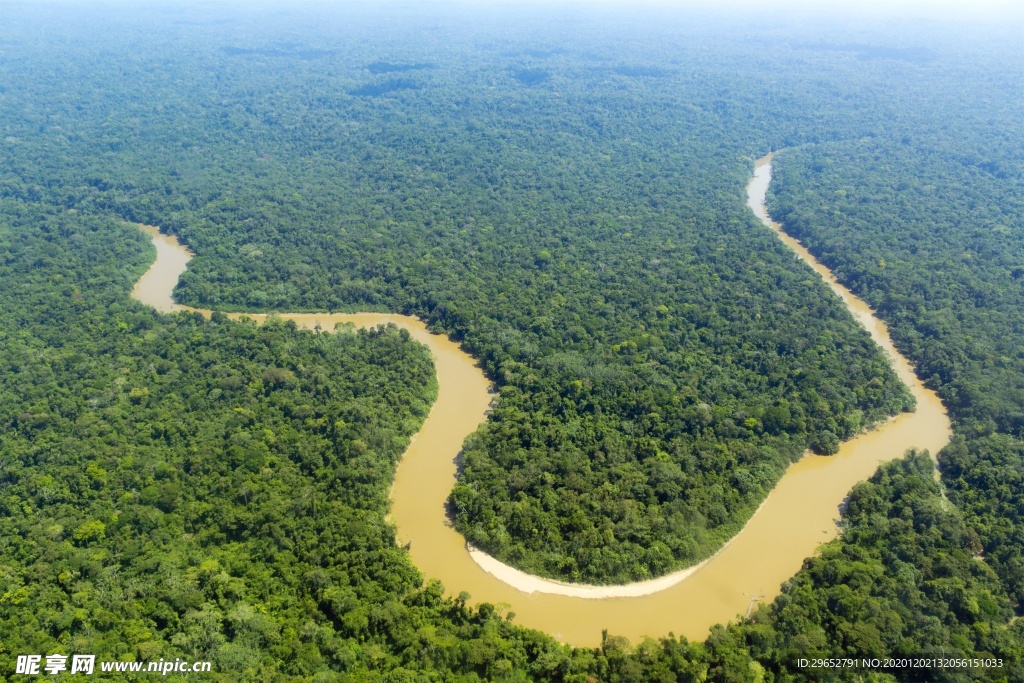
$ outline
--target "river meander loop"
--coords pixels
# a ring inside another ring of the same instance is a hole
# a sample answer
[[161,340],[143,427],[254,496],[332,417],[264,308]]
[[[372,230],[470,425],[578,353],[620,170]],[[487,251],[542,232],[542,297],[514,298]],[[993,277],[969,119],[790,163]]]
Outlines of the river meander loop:
[[[599,646],[603,628],[636,641],[645,636],[683,635],[692,640],[704,640],[710,627],[745,614],[753,602],[772,600],[820,544],[837,537],[838,508],[854,484],[869,477],[882,462],[897,458],[913,447],[937,452],[951,438],[951,424],[937,395],[924,387],[914,374],[910,363],[895,350],[885,326],[867,305],[838,283],[832,273],[768,217],[764,202],[771,177],[771,154],[756,161],[754,175],[747,187],[748,207],[827,283],[892,360],[896,372],[918,400],[916,412],[902,414],[843,444],[836,456],[807,456],[791,466],[744,528],[709,559],[696,566],[657,579],[620,586],[589,586],[552,581],[520,572],[469,546],[448,521],[445,504],[457,474],[456,460],[464,440],[483,422],[493,395],[491,386],[474,360],[446,336],[430,334],[416,318],[387,314],[278,314],[304,327],[332,330],[336,323],[349,322],[362,327],[394,322],[433,352],[439,387],[438,398],[400,462],[391,493],[391,514],[401,545],[409,544],[411,559],[426,577],[441,580],[449,591],[467,591],[475,602],[504,603],[521,625],[546,631],[564,642],[580,646]],[[157,259],[136,285],[132,296],[162,312],[199,310],[175,304],[171,293],[192,254],[173,237],[143,225],[157,247]],[[265,314],[247,314],[260,322]]]

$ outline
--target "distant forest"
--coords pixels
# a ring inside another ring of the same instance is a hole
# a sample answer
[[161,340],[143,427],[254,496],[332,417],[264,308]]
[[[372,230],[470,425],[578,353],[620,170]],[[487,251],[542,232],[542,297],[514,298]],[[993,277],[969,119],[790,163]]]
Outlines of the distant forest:
[[[218,680],[413,681],[427,680],[676,681],[858,680],[869,672],[801,669],[799,657],[997,658],[1003,666],[871,672],[872,680],[1024,680],[1024,139],[1024,76],[1012,26],[961,29],[688,14],[492,10],[210,9],[39,12],[20,4],[6,10],[0,48],[0,495],[0,681],[12,673],[18,653],[66,651],[116,659],[210,659]],[[757,156],[780,149],[768,204],[773,215],[889,323],[896,343],[949,408],[957,436],[938,456],[940,481],[923,453],[887,465],[850,493],[840,538],[806,561],[779,598],[696,643],[670,635],[631,645],[609,631],[600,649],[571,649],[449,586],[423,582],[385,520],[394,466],[437,393],[429,353],[395,328],[318,335],[278,321],[265,325],[151,312],[127,296],[154,253],[128,221],[159,225],[197,252],[175,295],[184,303],[225,311],[392,311],[420,316],[479,358],[501,393],[487,423],[466,442],[462,471],[450,499],[460,533],[498,558],[532,573],[595,584],[653,577],[708,557],[740,527],[802,452],[834,453],[843,439],[914,405],[882,354],[830,290],[749,213],[742,192]]]

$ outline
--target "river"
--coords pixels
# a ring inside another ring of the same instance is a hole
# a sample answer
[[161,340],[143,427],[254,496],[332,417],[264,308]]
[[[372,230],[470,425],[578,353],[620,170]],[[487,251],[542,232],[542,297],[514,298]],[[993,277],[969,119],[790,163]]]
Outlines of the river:
[[[753,177],[747,187],[748,205],[798,256],[820,274],[892,360],[897,373],[917,398],[917,411],[898,416],[845,443],[835,456],[808,455],[790,467],[747,525],[714,556],[699,565],[652,581],[614,587],[580,586],[531,577],[470,548],[447,520],[445,502],[457,475],[456,459],[464,439],[482,423],[494,394],[475,360],[445,336],[431,334],[416,318],[386,314],[279,314],[303,326],[331,329],[340,321],[368,327],[389,321],[409,331],[415,339],[428,346],[434,356],[439,386],[438,398],[399,464],[391,495],[391,515],[401,545],[409,544],[411,559],[426,577],[440,579],[450,593],[469,592],[473,601],[500,604],[515,614],[515,623],[548,632],[561,641],[580,646],[598,646],[603,628],[633,640],[672,633],[703,641],[710,627],[745,614],[754,602],[772,600],[820,544],[837,537],[839,507],[853,485],[869,477],[881,462],[897,458],[912,446],[937,451],[951,438],[951,425],[939,398],[918,381],[909,362],[896,351],[885,327],[866,304],[837,282],[832,273],[768,217],[763,201],[771,178],[771,154],[756,161]],[[192,255],[172,237],[144,225],[159,253],[156,262],[138,282],[132,296],[160,311],[195,310],[174,303],[171,292]],[[265,315],[248,315],[260,321]]]

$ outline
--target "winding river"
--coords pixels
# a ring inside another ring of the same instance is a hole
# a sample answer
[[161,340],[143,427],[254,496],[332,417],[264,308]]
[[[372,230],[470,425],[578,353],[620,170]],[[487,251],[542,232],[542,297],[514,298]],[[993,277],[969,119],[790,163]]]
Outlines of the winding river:
[[[301,326],[331,329],[341,321],[367,327],[390,322],[409,331],[416,340],[428,346],[434,356],[439,386],[438,398],[399,464],[391,495],[391,515],[401,544],[409,544],[411,559],[426,577],[440,579],[449,591],[467,591],[475,602],[503,603],[521,625],[546,631],[562,641],[581,646],[599,645],[602,628],[634,640],[673,633],[702,641],[712,625],[729,621],[747,612],[755,602],[772,600],[818,545],[837,536],[838,508],[854,484],[869,477],[881,462],[896,458],[913,446],[937,452],[951,437],[950,422],[938,397],[919,382],[909,362],[895,350],[886,328],[866,304],[851,293],[796,240],[785,234],[769,217],[763,202],[771,177],[771,154],[756,161],[753,177],[747,187],[748,207],[804,261],[819,273],[891,359],[898,375],[917,398],[917,411],[899,416],[843,444],[836,456],[807,456],[791,466],[745,527],[711,558],[696,566],[657,579],[623,586],[588,586],[563,583],[530,576],[468,546],[447,520],[445,503],[457,473],[456,459],[464,439],[482,423],[494,393],[476,362],[447,337],[429,333],[420,320],[391,314],[279,314]],[[176,304],[171,293],[192,254],[173,237],[145,225],[157,249],[157,259],[135,286],[133,297],[163,312],[198,310]],[[261,322],[265,314],[248,315]]]

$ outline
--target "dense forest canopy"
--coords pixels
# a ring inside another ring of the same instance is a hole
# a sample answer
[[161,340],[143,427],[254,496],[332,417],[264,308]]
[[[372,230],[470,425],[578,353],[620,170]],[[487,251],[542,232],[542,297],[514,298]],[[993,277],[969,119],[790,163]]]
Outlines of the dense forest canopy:
[[[459,486],[452,494],[458,527],[470,541],[504,560],[535,573],[596,583],[648,578],[705,558],[739,529],[792,461],[806,450],[834,453],[840,441],[913,404],[883,356],[834,295],[768,232],[759,229],[741,199],[752,156],[774,143],[737,124],[752,107],[717,84],[745,55],[684,70],[674,64],[706,48],[662,43],[651,64],[610,55],[510,50],[509,35],[481,35],[479,27],[444,47],[385,63],[373,42],[330,39],[335,47],[293,41],[240,48],[231,32],[189,47],[187,65],[176,53],[149,48],[125,65],[134,105],[110,89],[107,62],[81,64],[83,82],[45,108],[52,125],[75,132],[69,146],[82,149],[80,179],[54,188],[56,201],[87,211],[108,210],[176,232],[197,254],[177,293],[184,304],[233,310],[390,310],[422,316],[463,341],[502,389],[490,423],[469,442]],[[39,163],[34,152],[15,145],[26,165]],[[476,40],[493,40],[481,63]],[[100,119],[82,99],[109,113]],[[399,88],[394,73],[417,85]],[[187,86],[189,98],[170,96]],[[750,74],[739,87],[754,88]]]
[[[225,680],[721,680],[764,680],[833,675],[797,667],[806,656],[990,656],[1005,660],[1002,669],[915,670],[915,680],[1020,679],[1024,577],[1024,401],[1023,106],[1019,26],[874,25],[756,15],[737,20],[708,13],[372,7],[136,8],[90,12],[67,6],[8,3],[0,36],[0,298],[0,525],[0,660],[35,651],[93,652],[112,658],[206,657]],[[428,354],[396,329],[318,336],[279,322],[264,327],[188,315],[160,316],[128,300],[129,289],[152,253],[125,220],[155,224],[175,233],[198,253],[176,294],[185,303],[224,310],[387,310],[420,315],[479,357],[502,392],[489,421],[467,444],[464,470],[452,496],[459,530],[498,557],[535,573],[600,583],[647,577],[707,556],[737,529],[806,447],[825,452],[871,423],[913,406],[886,361],[827,288],[747,213],[742,191],[755,157],[781,148],[770,209],[891,324],[897,342],[949,405],[958,436],[939,456],[945,499],[922,455],[887,466],[851,494],[842,537],[809,561],[774,603],[697,644],[670,637],[631,649],[612,633],[598,650],[569,650],[447,587],[423,583],[384,519],[394,463],[426,414],[435,389]]]

